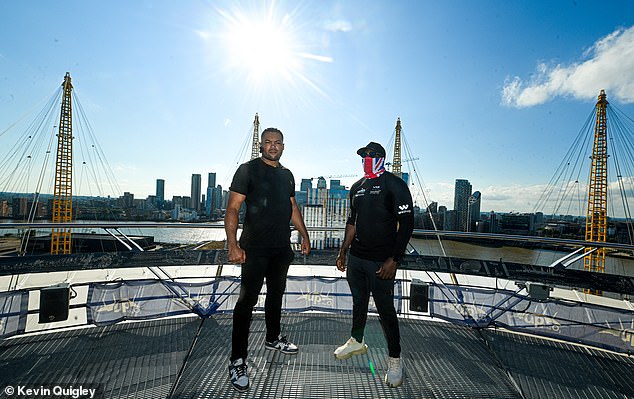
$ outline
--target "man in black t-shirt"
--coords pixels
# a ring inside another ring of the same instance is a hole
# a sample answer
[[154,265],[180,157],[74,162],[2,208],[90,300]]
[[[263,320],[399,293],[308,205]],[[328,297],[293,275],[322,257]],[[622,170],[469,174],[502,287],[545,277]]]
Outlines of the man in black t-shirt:
[[[262,156],[241,165],[235,173],[231,185],[225,220],[229,262],[242,264],[240,293],[234,309],[233,319],[232,348],[229,370],[229,376],[234,388],[241,392],[250,388],[246,362],[248,345],[248,337],[253,308],[256,304],[265,278],[267,286],[265,305],[266,339],[265,348],[288,354],[298,354],[298,347],[281,335],[280,326],[282,298],[285,290],[288,268],[294,257],[290,244],[290,221],[302,237],[302,254],[310,253],[310,240],[295,198],[295,184],[293,174],[279,163],[284,148],[282,131],[274,128],[267,128],[262,132],[260,151]],[[237,236],[239,211],[243,203],[247,206],[242,234],[238,243]]]
[[400,358],[400,332],[394,302],[394,281],[398,264],[412,235],[414,223],[412,198],[406,183],[400,178],[385,170],[385,149],[379,144],[371,141],[367,146],[360,148],[357,152],[363,159],[364,177],[352,185],[350,192],[350,214],[346,224],[344,239],[336,261],[337,267],[340,271],[346,271],[346,252],[350,247],[350,258],[347,267],[347,279],[353,298],[353,320],[350,339],[334,351],[335,358],[344,359],[367,352],[367,346],[363,340],[370,294],[372,293],[386,340],[388,345],[388,370],[385,377],[385,383],[393,388],[401,385],[403,377],[403,365]]

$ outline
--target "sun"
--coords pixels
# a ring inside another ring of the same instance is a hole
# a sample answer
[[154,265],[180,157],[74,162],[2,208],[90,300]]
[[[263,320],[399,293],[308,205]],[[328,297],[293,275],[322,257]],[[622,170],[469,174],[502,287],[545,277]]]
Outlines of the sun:
[[227,26],[224,41],[226,49],[228,67],[232,70],[243,72],[250,83],[260,84],[282,78],[292,82],[294,74],[301,73],[299,58],[295,51],[298,47],[292,25],[292,19],[289,14],[280,14],[272,2],[266,9],[254,10],[249,12],[237,9],[230,12],[222,12]]
[[332,62],[329,57],[315,55],[308,51],[309,45],[302,38],[299,21],[301,12],[296,8],[285,12],[273,2],[260,2],[255,9],[234,8],[227,10],[217,10],[221,16],[224,27],[221,36],[225,56],[224,65],[233,77],[241,76],[251,88],[275,87],[279,89],[279,84],[284,83],[297,87],[304,84],[321,93],[317,84],[311,79],[308,71],[309,63]]
[[246,72],[249,80],[260,83],[263,79],[281,77],[287,80],[292,80],[293,73],[298,67],[299,62],[293,52],[293,38],[292,34],[283,23],[279,24],[270,18],[263,20],[251,20],[243,17],[236,25],[231,27],[227,39],[228,53],[230,57],[229,62],[231,67],[242,69]]

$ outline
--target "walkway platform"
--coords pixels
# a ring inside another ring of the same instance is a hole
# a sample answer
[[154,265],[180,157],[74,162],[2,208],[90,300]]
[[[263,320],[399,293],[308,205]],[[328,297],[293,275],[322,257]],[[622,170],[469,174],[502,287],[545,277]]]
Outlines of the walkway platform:
[[53,384],[98,387],[100,398],[315,398],[622,398],[634,398],[634,358],[555,341],[491,330],[484,331],[428,320],[401,319],[403,357],[405,365],[405,382],[400,388],[389,388],[382,383],[385,372],[387,351],[378,319],[370,316],[365,338],[369,348],[368,354],[341,361],[335,359],[331,352],[349,337],[350,319],[349,315],[306,313],[285,313],[282,320],[284,333],[301,348],[299,355],[291,356],[264,350],[264,315],[257,313],[252,323],[248,364],[252,387],[247,393],[236,393],[229,383],[227,370],[232,328],[231,314],[219,314],[205,320],[193,317],[164,319],[17,337],[0,341],[0,397],[7,397],[4,387],[22,385],[36,387]]

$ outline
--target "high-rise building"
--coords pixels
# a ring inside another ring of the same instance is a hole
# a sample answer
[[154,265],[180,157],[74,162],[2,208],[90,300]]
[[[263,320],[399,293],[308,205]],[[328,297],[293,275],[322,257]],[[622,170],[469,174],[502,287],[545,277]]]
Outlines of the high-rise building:
[[213,194],[214,188],[212,187],[207,187],[206,194],[205,210],[207,217],[211,217],[213,210],[213,201],[212,203],[213,198]]
[[312,189],[312,179],[302,179],[300,185],[300,191],[308,193],[308,191]]
[[172,199],[172,204],[175,208],[175,206],[183,207],[183,206],[185,203],[182,196],[173,196]]
[[206,211],[208,216],[217,218],[221,216],[221,211],[223,206],[222,201],[222,188],[219,184],[217,187],[207,187],[207,202]]
[[454,210],[448,210],[444,213],[443,226],[443,230],[455,230],[456,222],[456,211]]
[[331,179],[330,182],[330,189],[333,190],[345,190],[345,186],[341,185],[341,184],[340,180],[335,180]]
[[208,184],[206,190],[205,211],[208,217],[211,217],[213,212],[217,208],[213,199],[213,194],[216,187],[216,173],[211,171],[208,175]]
[[196,211],[200,211],[201,195],[201,174],[192,174],[191,183],[191,199],[190,208]]
[[212,206],[214,211],[219,211],[224,208],[223,203],[223,192],[222,187],[223,186],[219,185],[213,189],[212,203],[213,205]]
[[317,185],[317,189],[326,189],[327,187],[327,183],[324,177],[319,177],[318,180]]
[[469,225],[470,227],[469,231],[477,231],[476,227],[478,222],[481,220],[480,214],[481,210],[481,194],[479,191],[475,191],[469,198],[468,206],[469,221]]
[[27,217],[29,213],[28,200],[26,197],[14,197],[12,200],[13,218],[20,219]]
[[499,231],[498,226],[499,228],[499,218],[497,214],[493,211],[491,211],[488,220],[489,224],[488,228],[485,232],[493,233],[497,233]]
[[124,192],[124,195],[121,197],[119,197],[120,200],[123,208],[132,208],[134,205],[134,194],[133,194],[129,192]]
[[468,180],[460,179],[456,179],[455,183],[454,200],[454,211],[456,212],[455,219],[456,224],[454,229],[458,231],[468,231],[468,226],[469,198],[471,194],[472,187]]
[[165,180],[163,179],[157,179],[156,182],[156,200],[158,204],[161,204],[165,199],[164,194],[165,184]]
[[[349,191],[339,188],[334,190],[326,188],[326,181],[323,177],[319,177],[317,188],[310,189],[307,194],[306,204],[304,205],[303,216],[307,227],[339,227],[344,228],[346,223],[349,207],[348,201]],[[339,247],[343,238],[343,231],[315,231],[311,233],[311,247],[318,249],[331,248],[335,248]],[[334,185],[338,187],[344,187],[339,184]]]

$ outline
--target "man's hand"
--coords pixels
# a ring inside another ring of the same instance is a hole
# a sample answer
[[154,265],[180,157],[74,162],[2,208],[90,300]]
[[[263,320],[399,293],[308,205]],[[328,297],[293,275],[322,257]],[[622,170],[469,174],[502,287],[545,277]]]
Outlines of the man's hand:
[[311,251],[310,242],[309,240],[303,240],[301,244],[301,253],[304,255],[308,255],[310,252]]
[[336,265],[338,270],[342,272],[345,272],[346,268],[346,251],[342,249],[343,250],[340,250],[338,255],[336,259]]
[[376,272],[378,278],[387,280],[394,279],[395,277],[398,264],[392,257],[389,257],[383,264]]
[[228,259],[230,263],[239,264],[243,264],[246,260],[246,255],[245,251],[241,248],[240,248],[238,244],[232,244],[228,245]]

